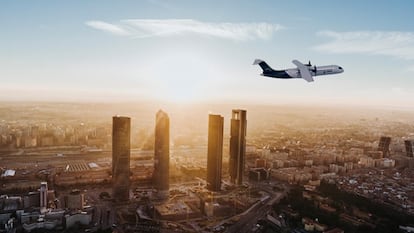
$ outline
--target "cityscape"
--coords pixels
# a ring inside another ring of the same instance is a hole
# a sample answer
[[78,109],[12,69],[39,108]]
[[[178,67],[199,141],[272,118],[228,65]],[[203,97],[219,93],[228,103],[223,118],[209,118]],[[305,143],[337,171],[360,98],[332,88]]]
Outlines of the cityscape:
[[129,0],[117,1],[99,0],[43,1],[0,0],[0,156],[0,233],[355,233],[414,233],[414,74],[414,1],[357,1],[251,0],[204,1],[182,0]]
[[[344,114],[348,109],[321,107],[251,106],[241,109],[232,109],[227,105],[212,105],[205,108],[189,106],[154,111],[155,107],[146,110],[129,105],[117,107],[102,105],[96,110],[89,109],[89,104],[32,104],[12,104],[2,109],[1,146],[1,230],[7,232],[312,232],[399,232],[410,231],[414,213],[413,158],[414,118],[412,112],[363,108]],[[117,109],[128,116],[109,116],[109,109]],[[191,112],[195,120],[188,122],[178,119]],[[74,117],[79,111],[84,112],[81,120]],[[59,109],[60,116],[56,117],[53,112]],[[144,117],[134,117],[137,111]],[[220,114],[211,114],[209,108]],[[31,115],[18,120],[19,116]]]

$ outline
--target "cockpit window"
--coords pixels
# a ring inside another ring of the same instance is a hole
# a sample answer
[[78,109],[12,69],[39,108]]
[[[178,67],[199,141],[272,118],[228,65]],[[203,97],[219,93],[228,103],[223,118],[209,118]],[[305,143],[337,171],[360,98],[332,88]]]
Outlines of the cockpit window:
[[337,67],[341,70],[342,70],[342,67]]

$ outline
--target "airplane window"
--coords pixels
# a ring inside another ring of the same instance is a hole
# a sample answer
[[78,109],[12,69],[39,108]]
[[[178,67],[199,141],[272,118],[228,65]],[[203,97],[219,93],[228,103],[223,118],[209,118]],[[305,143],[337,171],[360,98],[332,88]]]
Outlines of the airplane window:
[[342,70],[342,67],[338,67],[338,68]]

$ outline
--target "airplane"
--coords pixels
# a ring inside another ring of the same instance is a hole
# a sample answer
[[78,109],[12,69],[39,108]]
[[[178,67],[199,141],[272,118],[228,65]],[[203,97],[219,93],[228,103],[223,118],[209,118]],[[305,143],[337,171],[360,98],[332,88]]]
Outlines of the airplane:
[[310,62],[307,64],[302,63],[297,60],[293,60],[292,63],[296,65],[298,68],[293,68],[282,70],[275,70],[270,67],[265,61],[259,59],[255,59],[253,65],[259,65],[264,72],[260,75],[275,78],[285,79],[298,78],[302,78],[308,82],[314,82],[313,76],[336,74],[344,72],[343,68],[339,66],[335,65],[319,66],[312,66]]

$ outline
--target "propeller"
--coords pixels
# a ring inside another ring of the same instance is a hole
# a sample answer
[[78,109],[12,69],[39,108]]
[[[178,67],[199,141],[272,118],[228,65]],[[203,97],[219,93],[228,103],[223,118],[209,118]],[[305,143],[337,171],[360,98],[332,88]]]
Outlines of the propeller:
[[311,61],[309,59],[308,65],[311,66],[312,66],[311,63]]
[[313,72],[317,73],[315,72],[317,72],[317,68],[315,64],[313,70]]

